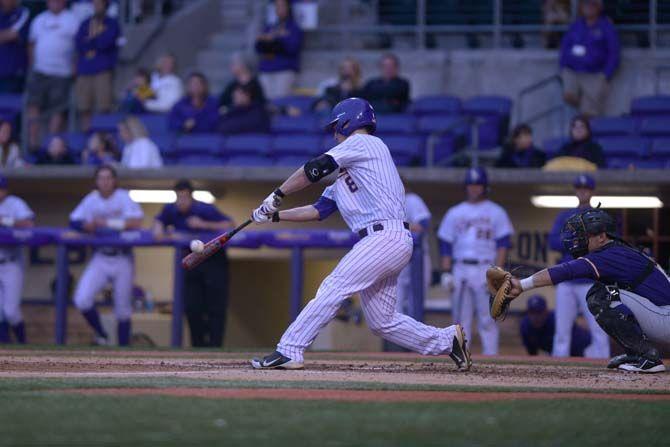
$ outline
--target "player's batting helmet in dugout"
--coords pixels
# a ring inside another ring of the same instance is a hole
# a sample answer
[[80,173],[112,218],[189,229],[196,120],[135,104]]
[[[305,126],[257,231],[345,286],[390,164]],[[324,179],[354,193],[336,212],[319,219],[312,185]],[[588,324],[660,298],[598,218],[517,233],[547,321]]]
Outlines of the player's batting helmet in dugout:
[[481,167],[474,167],[476,168],[471,168],[467,170],[464,183],[467,185],[481,185],[488,186],[488,178],[487,173],[485,169]]
[[355,130],[366,127],[371,135],[376,131],[376,118],[375,113],[371,105],[366,100],[359,98],[353,97],[344,100],[340,102],[332,109],[330,121],[326,127],[326,131],[333,131],[345,136],[350,136]]

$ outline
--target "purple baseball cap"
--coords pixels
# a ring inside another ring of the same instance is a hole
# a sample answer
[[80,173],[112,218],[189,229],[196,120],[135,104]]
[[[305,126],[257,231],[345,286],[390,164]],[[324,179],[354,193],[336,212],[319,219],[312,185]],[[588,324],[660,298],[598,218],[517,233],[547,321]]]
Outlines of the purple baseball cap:
[[595,179],[591,175],[585,174],[580,174],[574,179],[573,186],[576,188],[587,188],[593,190],[596,186]]
[[543,312],[547,309],[547,305],[546,301],[544,297],[540,295],[533,295],[528,299],[527,304],[527,311],[533,313],[538,313]]

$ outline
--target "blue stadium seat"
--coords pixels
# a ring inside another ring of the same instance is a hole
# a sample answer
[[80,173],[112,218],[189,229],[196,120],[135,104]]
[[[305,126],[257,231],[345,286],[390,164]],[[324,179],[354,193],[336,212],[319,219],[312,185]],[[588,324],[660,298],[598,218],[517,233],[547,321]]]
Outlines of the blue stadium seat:
[[272,104],[280,108],[290,107],[288,106],[294,107],[300,110],[302,114],[307,114],[311,112],[313,104],[317,98],[312,96],[300,95],[290,95],[272,100]]
[[270,135],[266,134],[241,134],[228,136],[225,140],[223,148],[223,154],[227,156],[256,155],[264,156],[269,153],[272,143],[272,139]]
[[653,140],[651,148],[651,157],[656,158],[656,157],[666,159],[670,159],[670,138],[661,138]]
[[327,135],[322,138],[321,149],[321,153],[325,152],[334,147],[338,144],[336,140],[334,139],[333,135]]
[[428,115],[420,117],[417,122],[417,129],[419,133],[428,134],[439,132],[446,132],[462,136],[466,136],[469,132],[468,125],[462,116],[452,115]]
[[152,137],[156,135],[161,134],[168,132],[168,119],[167,115],[163,114],[143,114],[137,116],[142,122],[146,128],[149,133]]
[[279,166],[292,167],[297,168],[305,164],[309,159],[309,157],[299,156],[280,156],[275,159],[275,165]]
[[416,128],[416,119],[414,115],[408,114],[390,114],[381,116],[377,120],[377,132],[381,134],[409,134],[415,132]]
[[228,158],[225,163],[227,165],[234,166],[257,167],[262,167],[271,166],[275,163],[269,156],[265,155],[239,155]]
[[276,156],[296,155],[310,157],[320,154],[321,150],[322,139],[320,136],[308,134],[297,134],[293,135],[278,135],[273,139],[272,146],[272,153]]
[[316,115],[308,114],[297,117],[293,117],[282,115],[277,115],[272,120],[271,127],[272,133],[319,133],[323,132],[323,128],[319,124],[319,119]]
[[178,155],[176,159],[176,164],[180,165],[199,166],[206,166],[223,165],[223,158],[219,156],[208,154],[182,154],[184,153]]
[[631,117],[602,117],[598,118],[594,118],[590,123],[593,137],[626,136],[634,135],[637,130],[637,123],[635,119]]
[[640,134],[644,136],[651,137],[670,137],[670,115],[664,117],[660,116],[648,117],[642,120],[640,124]]
[[224,137],[218,134],[211,134],[201,133],[203,134],[182,135],[178,136],[175,142],[176,150],[179,154],[186,154],[190,155],[203,154],[220,154],[224,145]]
[[509,116],[512,108],[512,100],[506,97],[491,95],[482,95],[480,96],[475,96],[470,98],[463,103],[463,109],[464,113],[474,116],[489,116],[493,115],[500,116]]
[[602,147],[606,159],[613,157],[622,157],[639,158],[646,157],[649,153],[649,141],[646,139],[638,137],[604,137],[597,140]]
[[654,95],[650,96],[646,96],[635,98],[631,103],[631,114],[636,117],[645,117],[661,115],[670,115],[670,95]]
[[432,95],[416,98],[411,104],[409,109],[411,113],[421,116],[422,115],[441,114],[445,115],[452,114],[459,114],[462,108],[462,104],[460,98],[454,96],[444,95]]
[[92,132],[101,131],[99,132],[116,133],[117,131],[117,126],[119,122],[123,120],[125,115],[120,113],[114,113],[110,114],[103,114],[93,115],[91,119],[91,123],[89,131]]
[[151,140],[157,145],[162,155],[168,155],[177,153],[177,148],[175,142],[175,135],[169,132],[157,134],[151,136]]
[[546,153],[548,158],[552,158],[556,156],[563,145],[570,140],[566,137],[554,137],[543,140],[542,148]]
[[68,147],[71,151],[75,155],[79,156],[86,147],[88,139],[88,137],[85,133],[79,132],[70,132],[65,135],[65,140]]
[[17,114],[21,112],[22,108],[23,99],[21,94],[12,94],[4,93],[0,95],[0,111],[7,112],[11,112]]
[[422,158],[423,139],[418,136],[389,136],[384,138],[384,141],[388,147],[397,165],[408,166],[419,163]]

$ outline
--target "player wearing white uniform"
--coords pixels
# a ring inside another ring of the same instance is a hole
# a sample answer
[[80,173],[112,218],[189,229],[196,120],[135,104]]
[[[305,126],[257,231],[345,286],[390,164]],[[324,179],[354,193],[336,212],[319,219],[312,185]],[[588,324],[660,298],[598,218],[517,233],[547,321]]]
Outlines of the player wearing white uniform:
[[[23,284],[23,263],[21,247],[0,247],[0,343],[10,343],[9,328],[11,328],[17,343],[26,343],[25,327],[20,307]],[[13,195],[9,195],[7,179],[0,175],[0,226],[4,228],[28,228],[34,225],[34,213],[22,199]]]
[[[96,343],[103,345],[108,344],[108,336],[101,324],[95,305],[95,297],[108,282],[112,282],[114,290],[114,312],[117,319],[118,341],[121,346],[129,345],[131,331],[130,320],[132,312],[131,300],[134,272],[134,261],[132,251],[126,248],[110,247],[96,247],[91,260],[81,276],[74,295],[74,303],[95,332]],[[117,188],[117,174],[111,166],[101,166],[95,172],[96,189],[88,194],[70,215],[71,226],[77,230],[94,233],[140,229],[142,223],[143,213],[139,205],[130,198],[128,191]]]
[[497,355],[499,331],[489,312],[489,294],[486,287],[485,276],[486,269],[492,264],[504,266],[513,231],[513,227],[507,214],[502,207],[486,198],[488,183],[486,171],[482,168],[473,168],[468,170],[465,178],[467,200],[449,209],[445,215],[438,230],[443,270],[442,283],[445,288],[452,290],[452,314],[455,322],[463,325],[467,337],[471,340],[473,314],[477,314],[477,325],[482,345],[482,352],[486,355]]
[[[282,336],[276,351],[262,359],[252,359],[252,367],[260,369],[303,369],[303,353],[316,337],[321,328],[333,319],[342,302],[351,295],[359,293],[364,314],[369,326],[374,333],[393,343],[423,354],[449,354],[460,369],[468,370],[471,362],[462,328],[456,325],[441,329],[426,325],[396,311],[397,277],[411,257],[413,241],[405,221],[404,188],[387,146],[378,138],[372,135],[377,127],[374,112],[367,101],[357,98],[348,98],[334,107],[329,127],[333,129],[338,145],[324,154],[308,162],[294,173],[253,212],[252,219],[259,223],[282,220],[298,222],[324,219],[338,209],[348,226],[360,236],[360,240],[322,283],[314,299],[310,301]],[[336,182],[326,189],[316,204],[278,212],[283,196],[299,191],[335,171],[339,172]]]

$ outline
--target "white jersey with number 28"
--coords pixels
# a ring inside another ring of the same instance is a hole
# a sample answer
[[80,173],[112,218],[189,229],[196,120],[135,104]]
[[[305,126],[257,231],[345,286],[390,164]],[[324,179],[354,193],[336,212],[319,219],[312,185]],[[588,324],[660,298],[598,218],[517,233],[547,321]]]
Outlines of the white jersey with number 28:
[[344,220],[353,231],[357,231],[374,223],[387,220],[405,220],[405,190],[388,148],[379,137],[363,134],[353,134],[343,142],[326,152],[335,160],[340,169],[336,182],[324,191],[323,196],[335,201]]

